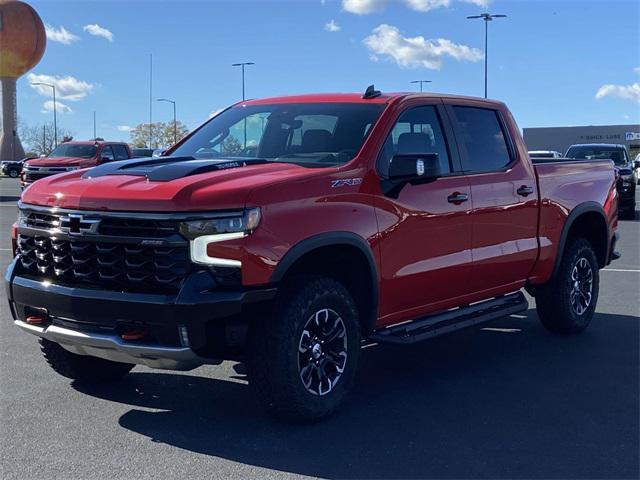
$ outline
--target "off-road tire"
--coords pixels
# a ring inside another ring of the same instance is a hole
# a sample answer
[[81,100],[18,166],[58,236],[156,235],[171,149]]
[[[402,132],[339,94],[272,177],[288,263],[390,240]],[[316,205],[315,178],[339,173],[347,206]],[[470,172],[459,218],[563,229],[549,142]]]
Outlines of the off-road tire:
[[[251,327],[247,360],[248,378],[259,402],[272,416],[284,421],[294,423],[307,423],[317,421],[332,414],[344,400],[353,385],[361,346],[361,336],[356,305],[350,294],[342,284],[330,278],[314,276],[299,276],[287,282],[281,290],[271,318],[258,319]],[[310,319],[323,309],[337,314],[342,321],[341,327],[346,333],[346,340],[340,340],[340,348],[344,348],[346,356],[342,373],[328,393],[320,395],[311,393],[302,381],[304,367],[300,366],[300,343],[305,337]]]
[[40,339],[40,346],[44,357],[53,370],[64,377],[84,383],[96,383],[112,381],[119,379],[128,373],[135,365],[122,363],[85,355],[77,355],[66,350],[57,343],[44,339]]
[[[593,318],[597,302],[599,289],[599,268],[597,259],[592,246],[588,241],[582,238],[569,238],[559,268],[554,278],[547,284],[538,288],[535,296],[536,300],[537,312],[541,322],[545,328],[554,333],[567,334],[574,334],[584,331]],[[572,274],[580,261],[584,266],[584,259],[588,263],[592,276],[592,282],[590,302],[580,315],[572,303],[572,292],[574,285]]]

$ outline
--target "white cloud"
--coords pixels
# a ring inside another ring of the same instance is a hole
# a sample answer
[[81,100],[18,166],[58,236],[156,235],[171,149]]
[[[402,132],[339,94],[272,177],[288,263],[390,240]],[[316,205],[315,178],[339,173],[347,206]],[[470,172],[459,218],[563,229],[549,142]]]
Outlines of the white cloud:
[[636,67],[635,66],[634,71],[635,73],[639,73],[640,75],[640,66]]
[[[364,15],[369,14],[383,10],[389,4],[393,3],[395,0],[342,0],[342,7],[345,11],[359,15]],[[426,12],[439,8],[448,8],[453,2],[453,0],[401,0],[407,7],[415,11]],[[459,0],[463,2],[485,7],[489,4],[491,0]]]
[[124,132],[128,132],[132,130],[132,127],[127,125],[119,125],[116,127],[118,131]]
[[49,40],[67,45],[79,40],[79,37],[66,30],[62,25],[57,29],[51,25],[45,24],[45,30],[46,36]]
[[631,85],[619,85],[607,84],[599,88],[596,94],[596,99],[601,99],[608,96],[617,97],[625,100],[629,100],[640,103],[640,82],[636,82]]
[[[44,83],[56,85],[56,97],[63,100],[78,101],[86,97],[93,89],[96,85],[83,81],[79,80],[71,76],[62,77],[43,74],[38,74],[30,73],[27,77],[30,84],[35,83]],[[52,89],[45,85],[32,85],[30,86],[41,95],[46,96],[52,96]]]
[[332,19],[331,21],[326,24],[325,23],[324,29],[327,31],[332,32],[336,32],[341,30],[341,27]]
[[435,9],[450,6],[451,0],[406,0],[407,6],[413,10],[421,12],[426,12]]
[[96,24],[88,24],[83,27],[83,30],[90,34],[90,35],[102,37],[106,39],[110,42],[113,42],[113,33],[107,29]]
[[447,39],[440,38],[436,39],[426,39],[422,36],[410,37],[403,37],[398,28],[385,24],[381,24],[373,30],[371,35],[367,37],[363,41],[373,56],[372,60],[377,61],[379,56],[395,61],[401,68],[426,68],[436,70],[441,69],[443,57],[450,57],[456,60],[462,60],[474,62],[484,58],[483,53],[478,49],[454,43]]
[[[56,100],[55,104],[56,108],[56,113],[72,113],[72,109],[67,105]],[[43,110],[41,110],[41,113],[48,113],[53,111],[54,107],[54,102],[51,100],[43,102]]]
[[488,6],[491,2],[491,0],[460,0],[464,2],[464,3],[468,3],[483,7],[484,7]]
[[342,0],[342,7],[345,11],[356,14],[361,15],[369,14],[384,9],[389,0]]

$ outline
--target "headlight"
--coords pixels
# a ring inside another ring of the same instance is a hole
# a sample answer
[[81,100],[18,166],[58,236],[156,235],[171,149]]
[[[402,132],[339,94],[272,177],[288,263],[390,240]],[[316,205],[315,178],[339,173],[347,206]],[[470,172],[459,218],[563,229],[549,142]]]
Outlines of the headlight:
[[191,260],[195,263],[217,266],[234,267],[241,267],[241,262],[237,260],[214,257],[210,257],[207,252],[207,244],[243,238],[257,228],[261,217],[259,208],[245,210],[244,215],[224,218],[193,220],[182,222],[180,226],[180,233],[190,241],[190,248]]

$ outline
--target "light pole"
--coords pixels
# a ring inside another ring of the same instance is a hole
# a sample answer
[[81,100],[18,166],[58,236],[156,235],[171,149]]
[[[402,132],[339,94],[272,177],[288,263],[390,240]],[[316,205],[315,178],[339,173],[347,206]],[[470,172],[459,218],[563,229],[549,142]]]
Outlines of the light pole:
[[172,100],[163,98],[159,98],[161,99],[157,99],[157,101],[162,102],[168,102],[172,104],[173,106],[173,126],[174,142],[174,146],[177,142],[177,137],[176,116],[176,102]]
[[53,102],[54,124],[54,148],[57,147],[57,124],[56,101],[56,90],[55,85],[47,83],[39,82],[30,83],[35,86],[39,85],[51,87],[53,91]]
[[[242,73],[242,101],[246,100],[245,99],[245,66],[254,65],[254,62],[243,62],[237,63],[232,64],[232,67],[241,67]],[[247,135],[247,127],[246,116],[244,122],[244,137],[243,148],[246,149]]]
[[94,141],[95,141],[97,137],[96,130],[96,111],[93,111],[93,130],[94,136],[93,134]]
[[487,77],[488,55],[488,22],[492,21],[495,18],[506,18],[507,16],[503,14],[499,14],[481,13],[483,14],[472,16],[468,16],[467,19],[482,19],[485,23],[485,50],[484,61],[484,97],[487,98]]
[[253,62],[243,62],[241,63],[235,63],[231,65],[234,67],[241,67],[242,73],[242,99],[244,102],[245,98],[245,66],[254,65],[256,64]]
[[420,85],[420,92],[423,92],[423,83],[432,83],[432,81],[428,80],[415,80],[410,82],[411,84],[415,84],[419,83]]

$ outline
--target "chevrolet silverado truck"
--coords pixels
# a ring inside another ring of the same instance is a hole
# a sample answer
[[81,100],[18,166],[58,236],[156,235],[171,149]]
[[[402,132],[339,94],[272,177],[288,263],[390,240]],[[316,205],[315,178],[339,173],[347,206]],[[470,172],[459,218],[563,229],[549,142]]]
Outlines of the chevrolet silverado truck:
[[226,360],[243,361],[256,397],[274,416],[290,421],[314,421],[331,414],[343,401],[353,383],[363,342],[409,344],[528,309],[524,289],[534,296],[541,324],[553,333],[574,334],[583,331],[593,319],[599,292],[599,271],[615,258],[618,199],[611,160],[532,163],[513,118],[503,102],[433,94],[383,94],[370,87],[365,94],[320,94],[251,100],[234,105],[202,125],[160,158],[118,161],[37,181],[23,192],[14,233],[16,256],[6,274],[9,304],[17,327],[38,337],[46,361],[57,372],[80,383],[120,379],[138,363],[155,368],[185,370]]
[[75,141],[59,144],[48,156],[24,161],[21,177],[21,185],[23,189],[36,180],[57,174],[95,166],[108,162],[133,158],[133,155],[128,144],[121,142],[89,141]]

